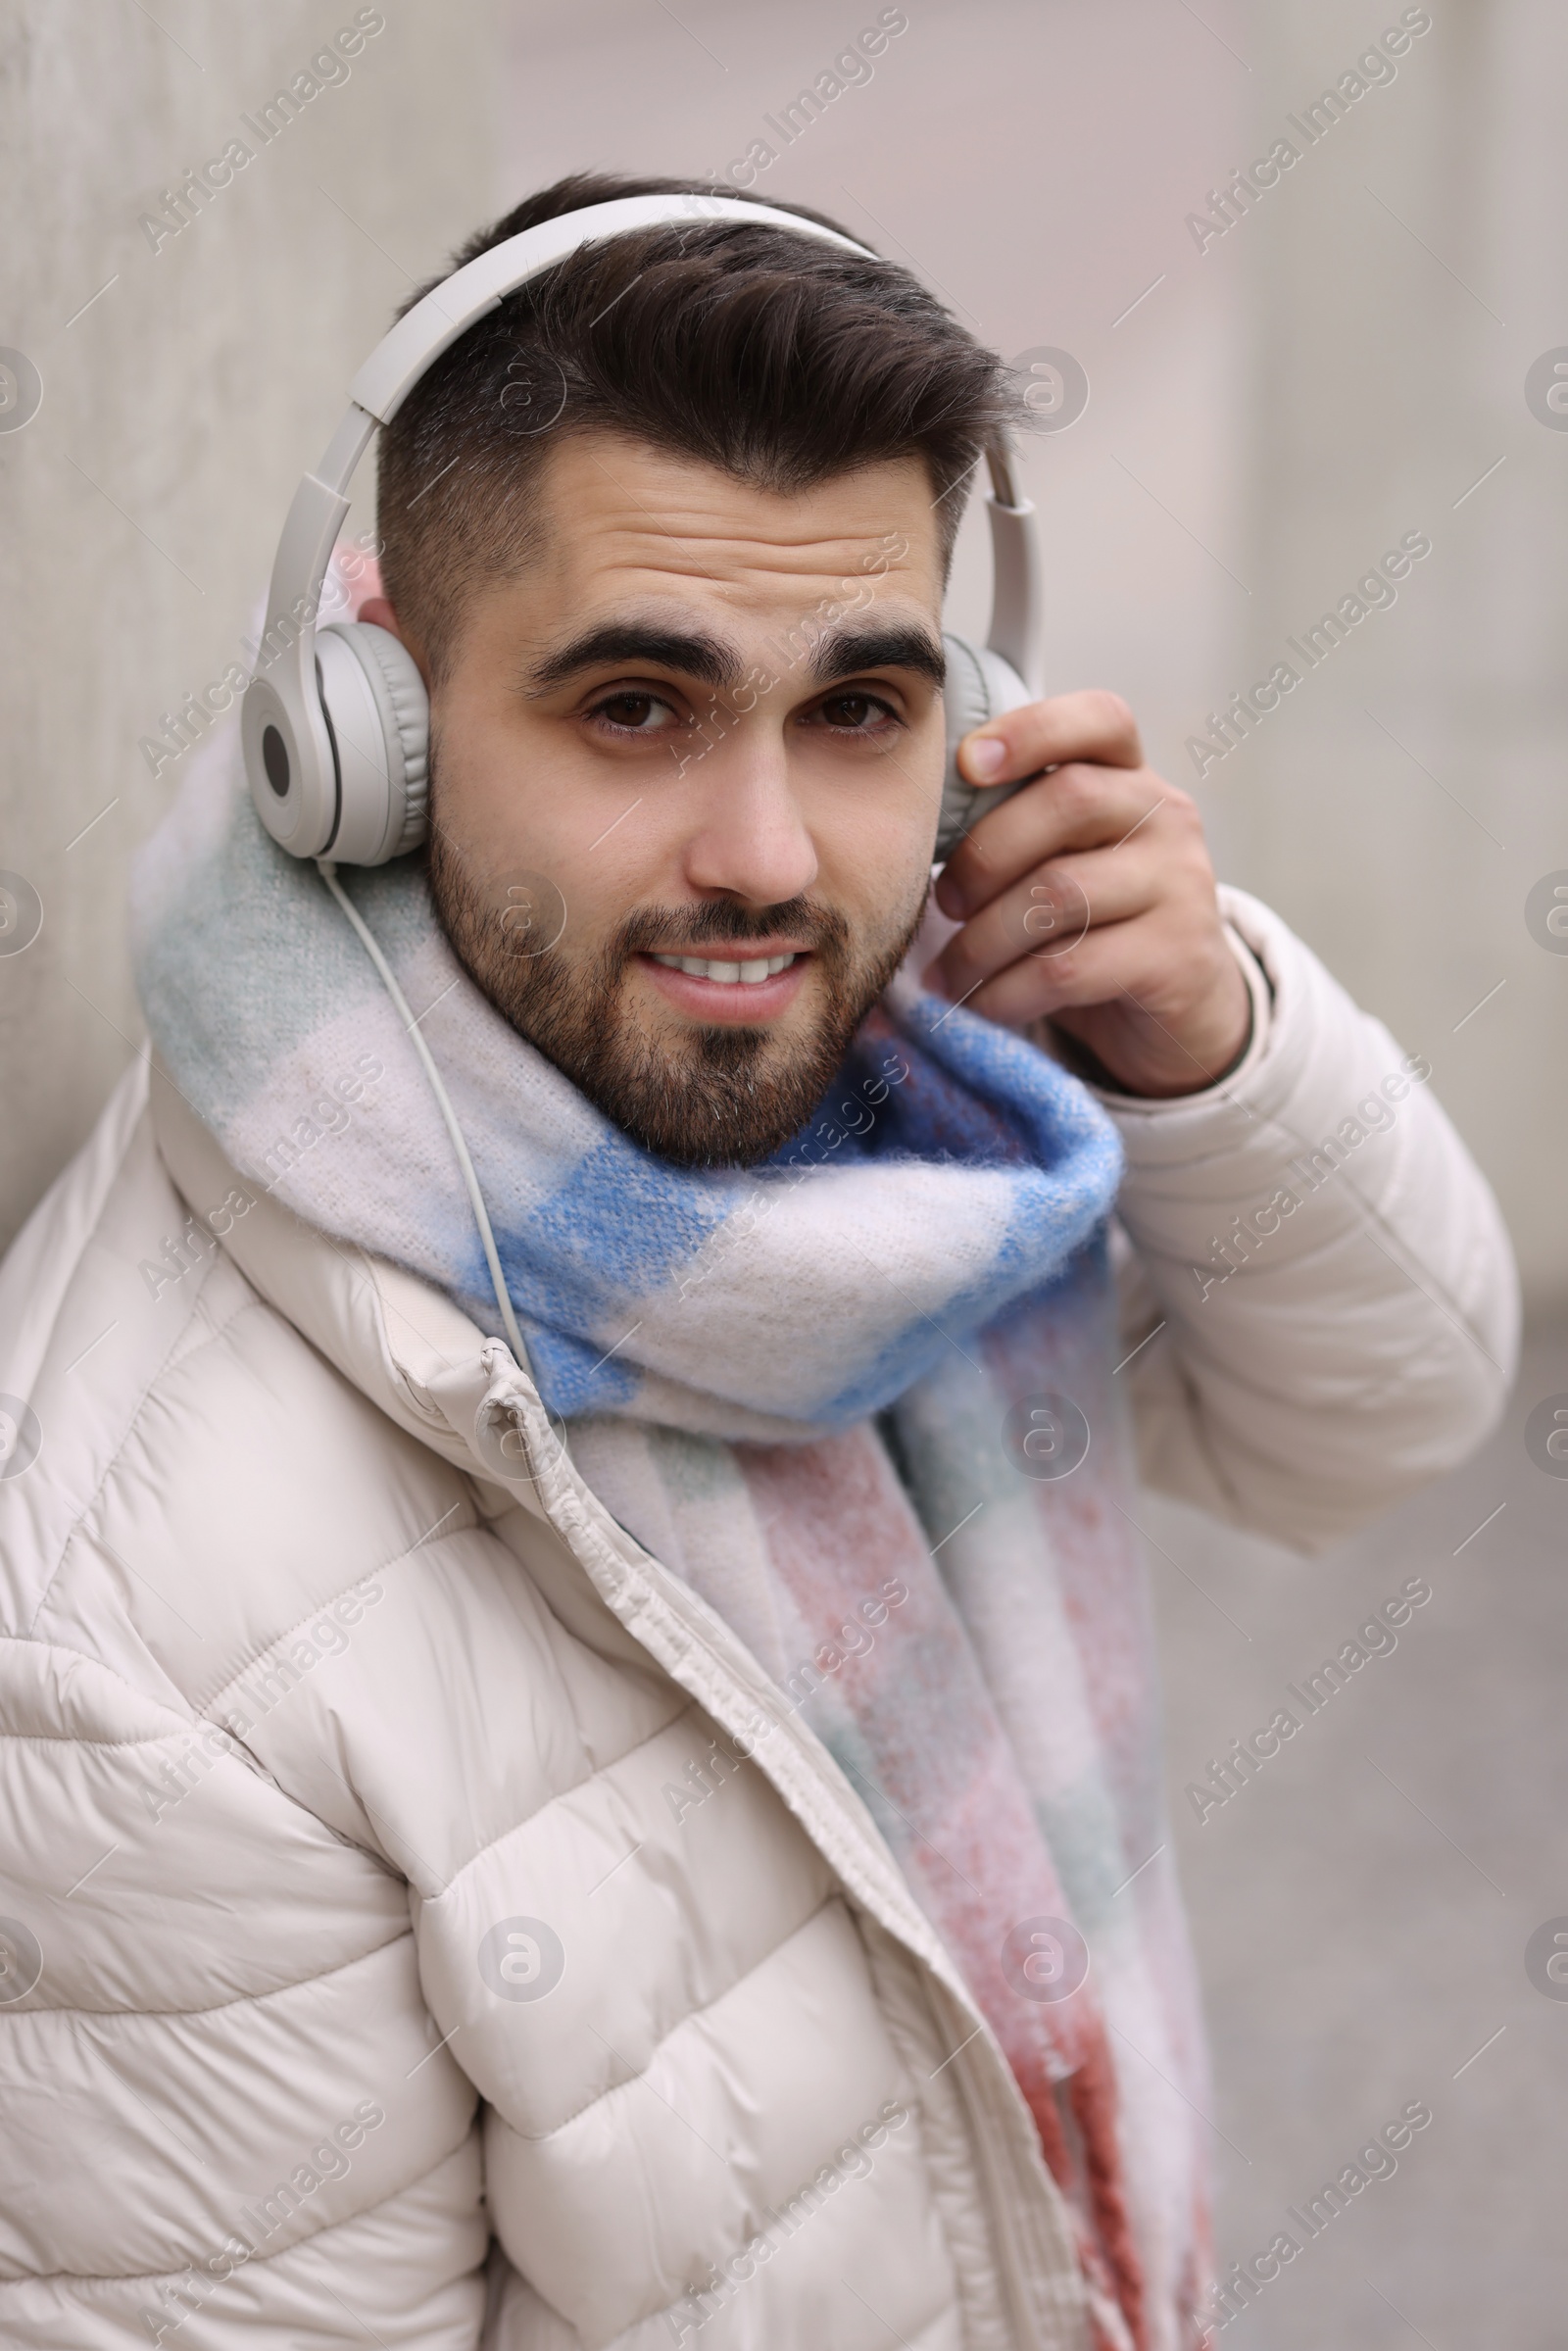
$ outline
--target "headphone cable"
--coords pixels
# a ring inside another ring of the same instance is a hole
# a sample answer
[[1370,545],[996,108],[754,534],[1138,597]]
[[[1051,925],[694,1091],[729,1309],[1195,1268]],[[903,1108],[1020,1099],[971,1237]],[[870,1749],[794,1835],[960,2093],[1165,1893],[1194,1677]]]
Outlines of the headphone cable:
[[314,859],[318,870],[362,942],[402,1017],[411,1040],[420,1059],[454,1146],[484,1249],[494,1292],[505,1331],[519,1369],[529,1374],[528,1356],[505,1281],[491,1224],[468,1149],[435,1062],[398,982],[374,937],[341,884],[335,863],[324,857]]

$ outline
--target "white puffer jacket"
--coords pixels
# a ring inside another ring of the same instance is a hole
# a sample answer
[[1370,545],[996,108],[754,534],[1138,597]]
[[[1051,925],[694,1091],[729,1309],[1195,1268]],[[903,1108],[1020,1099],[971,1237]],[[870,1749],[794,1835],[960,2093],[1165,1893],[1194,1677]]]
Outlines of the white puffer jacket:
[[[853,1789],[731,1634],[609,1517],[560,1449],[528,1380],[442,1296],[246,1195],[172,1088],[132,1072],[0,1270],[0,2341],[17,2351],[117,2351],[131,2343],[644,2351],[698,2340],[716,2351],[1038,2351],[1086,2343],[1086,2303],[1060,2206],[1007,2068]],[[1128,1144],[1129,1347],[1164,1321],[1131,1363],[1146,1470],[1160,1485],[1309,1549],[1460,1457],[1501,1410],[1516,1344],[1512,1262],[1489,1193],[1412,1065],[1266,910],[1232,893],[1228,911],[1270,976],[1249,1058],[1224,1088],[1171,1104],[1111,1103]],[[1341,1138],[1289,1212],[1290,1160]],[[1253,1236],[1230,1280],[1211,1247],[1239,1216]],[[726,1760],[771,1720],[752,1762]]]

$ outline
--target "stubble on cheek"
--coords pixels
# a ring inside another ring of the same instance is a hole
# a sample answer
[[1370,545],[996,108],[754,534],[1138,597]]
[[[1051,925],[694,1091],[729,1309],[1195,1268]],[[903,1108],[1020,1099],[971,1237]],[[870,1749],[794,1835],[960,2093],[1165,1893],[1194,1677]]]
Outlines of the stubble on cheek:
[[[768,910],[715,901],[696,908],[643,908],[627,917],[598,951],[572,953],[565,938],[541,952],[530,952],[527,936],[508,926],[440,826],[430,836],[428,876],[437,912],[458,959],[497,1010],[602,1112],[641,1147],[677,1167],[752,1165],[769,1156],[807,1122],[833,1082],[855,1031],[899,967],[918,926],[927,896],[893,915],[878,941],[858,945],[843,913],[804,898]],[[779,1027],[691,1026],[669,1013],[654,1019],[636,976],[638,955],[755,938],[760,929],[809,940],[814,969],[806,978],[812,1002]]]

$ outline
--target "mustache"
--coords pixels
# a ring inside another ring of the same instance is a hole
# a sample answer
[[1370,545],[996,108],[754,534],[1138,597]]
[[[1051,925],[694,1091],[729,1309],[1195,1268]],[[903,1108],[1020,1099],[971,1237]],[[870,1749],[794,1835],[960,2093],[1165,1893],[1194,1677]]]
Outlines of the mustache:
[[842,954],[850,943],[850,925],[838,910],[816,904],[804,896],[758,909],[721,900],[688,907],[644,907],[629,915],[614,934],[608,958],[618,964],[635,955],[755,940],[775,933],[806,940],[815,953]]

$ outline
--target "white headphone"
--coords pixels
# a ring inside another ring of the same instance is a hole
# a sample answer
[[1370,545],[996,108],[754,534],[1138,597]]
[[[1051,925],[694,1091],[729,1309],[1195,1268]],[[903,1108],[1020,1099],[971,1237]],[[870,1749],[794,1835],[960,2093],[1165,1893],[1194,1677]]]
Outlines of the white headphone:
[[[293,856],[373,867],[415,849],[426,831],[428,702],[413,657],[392,634],[368,622],[316,624],[327,568],[348,503],[347,487],[377,424],[386,424],[429,367],[464,331],[514,290],[590,243],[655,226],[710,220],[766,224],[864,255],[868,249],[801,216],[730,198],[632,196],[585,208],[530,228],[487,251],[436,286],[391,329],[353,380],[349,407],[315,472],[307,472],[294,496],[275,557],[257,668],[243,699],[242,739],[253,800],[269,834]],[[1043,600],[1040,556],[1032,503],[1015,496],[1004,450],[988,450],[994,585],[993,615],[985,647],[946,635],[948,760],[936,855],[947,857],[977,815],[1022,785],[1004,785],[978,796],[955,765],[957,743],[971,728],[1039,695]]]

